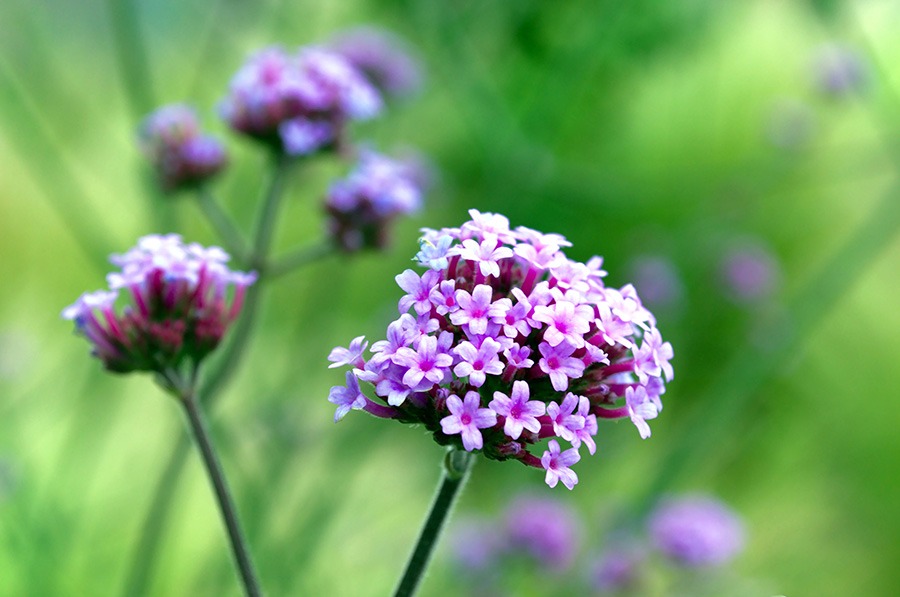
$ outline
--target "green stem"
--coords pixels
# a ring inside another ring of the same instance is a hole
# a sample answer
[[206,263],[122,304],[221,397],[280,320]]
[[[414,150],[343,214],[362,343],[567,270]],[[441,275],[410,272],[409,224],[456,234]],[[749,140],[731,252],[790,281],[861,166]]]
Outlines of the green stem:
[[226,248],[237,261],[242,263],[247,259],[245,242],[240,231],[228,215],[218,203],[210,190],[206,186],[202,186],[198,191],[196,196],[198,205],[205,216],[221,239]]
[[395,597],[408,597],[415,594],[421,582],[444,524],[468,477],[474,457],[471,453],[452,448],[447,454],[444,463],[441,480],[429,513],[399,584],[394,593]]
[[226,482],[224,474],[213,446],[199,404],[193,391],[189,391],[181,395],[181,403],[184,407],[193,435],[201,454],[207,472],[214,489],[217,502],[227,530],[234,558],[244,585],[246,595],[253,597],[261,595],[260,587],[250,557],[246,540],[243,535],[234,503]]
[[328,256],[335,252],[336,248],[332,242],[325,241],[316,244],[298,249],[272,262],[267,269],[267,273],[270,279],[280,277],[290,273],[308,264]]
[[[189,453],[190,444],[182,438],[174,447],[162,475],[153,492],[149,508],[139,534],[141,540],[135,552],[126,580],[124,595],[143,595],[156,563],[162,535],[180,477]],[[248,289],[241,315],[230,334],[226,345],[213,364],[210,373],[203,378],[199,394],[208,408],[212,408],[226,383],[236,371],[248,345],[248,341],[258,314],[262,291],[267,280],[265,269],[261,268],[258,281]],[[268,250],[276,215],[279,196],[283,191],[285,174],[288,164],[285,159],[278,159],[263,201],[263,205],[253,244],[254,254],[248,257],[248,261],[265,264],[266,253],[259,253],[260,249]]]
[[263,276],[266,265],[266,260],[270,250],[276,222],[278,210],[283,193],[291,163],[291,158],[284,154],[278,154],[274,157],[275,165],[271,180],[256,225],[250,260],[250,265],[258,270]]

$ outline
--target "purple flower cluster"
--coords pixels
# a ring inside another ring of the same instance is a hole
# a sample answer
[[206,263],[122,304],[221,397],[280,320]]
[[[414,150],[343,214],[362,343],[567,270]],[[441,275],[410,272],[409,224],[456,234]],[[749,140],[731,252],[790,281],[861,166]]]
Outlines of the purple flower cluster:
[[328,215],[328,226],[330,234],[345,251],[355,251],[364,248],[382,248],[387,245],[387,235],[388,225],[395,217],[408,214],[418,210],[422,201],[422,192],[412,168],[408,163],[392,159],[367,149],[361,153],[359,162],[348,176],[332,184],[327,195],[325,205]]
[[462,524],[454,535],[454,540],[456,559],[467,568],[477,571],[496,565],[501,558],[524,556],[548,572],[566,572],[574,565],[580,545],[580,526],[574,512],[563,503],[552,499],[532,497],[519,497],[512,501],[502,521],[480,521],[476,524]]
[[160,107],[143,121],[139,135],[141,148],[153,165],[161,187],[167,191],[194,186],[205,181],[223,169],[227,162],[226,152],[222,144],[217,140],[201,133],[198,117],[191,107],[181,104],[174,104]]
[[316,46],[306,46],[291,54],[279,47],[270,47],[254,55],[232,78],[229,95],[220,104],[220,113],[233,129],[270,144],[291,155],[306,155],[339,143],[344,125],[348,120],[373,118],[383,107],[380,94],[366,79],[364,75],[339,54]]
[[[206,248],[196,243],[184,244],[178,234],[143,236],[136,246],[123,255],[113,255],[110,261],[121,269],[107,275],[109,290],[85,293],[73,304],[63,310],[62,316],[75,322],[77,331],[91,342],[94,352],[108,370],[116,372],[178,370],[186,361],[196,365],[219,344],[228,326],[240,313],[246,288],[256,281],[256,274],[231,271],[226,265],[230,257],[218,247]],[[129,304],[119,314],[114,307],[121,292],[129,298]]]
[[742,550],[744,545],[744,530],[740,519],[732,510],[716,499],[702,496],[688,496],[662,502],[651,517],[648,524],[650,536],[654,547],[678,564],[691,567],[722,564],[730,560]]
[[[644,438],[651,435],[647,420],[655,418],[663,406],[660,399],[673,375],[671,344],[663,341],[652,314],[645,309],[631,284],[619,289],[605,286],[599,256],[581,264],[566,257],[561,248],[571,245],[561,236],[519,227],[512,231],[505,216],[470,210],[472,220],[455,229],[426,230],[416,260],[428,269],[421,273],[409,269],[395,278],[405,294],[398,303],[400,317],[388,326],[386,339],[372,344],[368,361],[362,355],[368,344],[358,337],[349,348],[334,349],[329,357],[334,366],[352,365],[347,385],[333,388],[328,399],[338,406],[336,421],[352,408],[404,422],[423,424],[440,444],[455,445],[496,460],[512,459],[546,471],[546,483],[554,488],[560,480],[570,490],[579,480],[570,467],[580,459],[579,450],[583,444],[592,455],[596,448],[597,419],[631,418]],[[358,381],[372,383],[377,399],[371,399],[360,392]],[[528,448],[546,438],[548,447],[537,457]],[[564,450],[559,441],[572,445]]]
[[420,66],[413,58],[405,43],[394,34],[374,27],[358,27],[344,32],[335,37],[329,45],[331,49],[342,56],[364,74],[373,85],[386,96],[401,97],[411,95],[420,88],[422,77]]

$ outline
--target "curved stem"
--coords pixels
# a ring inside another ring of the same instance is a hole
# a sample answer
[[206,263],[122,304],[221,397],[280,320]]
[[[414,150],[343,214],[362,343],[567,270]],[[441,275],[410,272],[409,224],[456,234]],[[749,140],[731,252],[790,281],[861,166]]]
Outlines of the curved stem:
[[241,233],[228,215],[218,203],[208,187],[204,186],[198,189],[196,197],[198,205],[205,216],[220,237],[227,250],[242,264],[246,259],[246,245]]
[[324,241],[319,243],[298,249],[272,262],[266,271],[270,279],[279,277],[290,273],[308,264],[328,256],[336,251],[334,244],[328,241]]
[[[173,448],[165,469],[153,492],[149,508],[139,534],[141,540],[135,552],[126,580],[124,595],[143,595],[156,562],[162,535],[179,480],[187,460],[190,444],[182,438]],[[212,408],[226,383],[236,371],[245,352],[259,309],[263,289],[267,279],[265,269],[261,268],[257,282],[248,289],[243,308],[228,341],[209,372],[202,380],[199,395],[208,408]],[[268,250],[277,213],[277,206],[284,187],[284,174],[289,162],[282,157],[276,163],[269,187],[266,191],[260,218],[253,243],[254,255],[248,256],[248,261],[264,263],[266,256],[260,249]]]
[[250,557],[246,540],[243,535],[234,503],[226,482],[224,474],[207,430],[199,404],[193,391],[188,391],[181,396],[181,403],[185,409],[193,435],[201,454],[207,472],[213,486],[220,512],[225,523],[234,557],[247,595],[254,597],[262,595]]
[[446,456],[441,480],[429,513],[399,584],[394,593],[395,597],[407,597],[415,594],[422,579],[445,521],[466,481],[474,459],[474,454],[456,449],[451,449]]
[[264,272],[267,258],[272,242],[277,215],[291,160],[290,156],[283,154],[274,155],[275,164],[272,175],[255,228],[250,265],[258,270],[261,276]]

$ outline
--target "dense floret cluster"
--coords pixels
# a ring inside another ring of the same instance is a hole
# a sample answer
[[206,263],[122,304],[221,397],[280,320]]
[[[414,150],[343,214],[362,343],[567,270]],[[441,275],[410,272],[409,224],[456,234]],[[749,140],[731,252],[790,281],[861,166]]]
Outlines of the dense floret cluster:
[[220,113],[233,129],[270,144],[290,155],[305,155],[338,144],[347,121],[373,118],[382,110],[382,100],[380,94],[355,67],[337,53],[315,46],[304,46],[294,53],[289,53],[279,47],[270,47],[255,54],[233,77],[228,95],[220,105]]
[[[460,446],[468,451],[481,450],[486,457],[498,460],[513,459],[546,471],[546,483],[553,488],[560,481],[571,490],[578,478],[570,467],[580,459],[579,450],[583,445],[594,454],[598,419],[630,418],[645,438],[651,434],[646,420],[655,418],[663,406],[660,398],[673,375],[671,344],[663,341],[652,314],[644,308],[632,285],[616,289],[603,285],[602,259],[596,256],[584,264],[567,258],[561,248],[571,246],[560,234],[544,234],[521,226],[512,231],[505,216],[470,210],[472,220],[455,229],[426,230],[416,260],[427,269],[422,274],[410,269],[395,277],[405,294],[398,303],[400,317],[387,327],[387,339],[373,343],[368,360],[363,355],[368,343],[360,336],[347,348],[335,348],[329,356],[333,366],[350,365],[346,385],[333,388],[328,399],[337,406],[336,421],[352,409],[363,409],[374,415],[424,425],[440,444]],[[359,380],[373,385],[375,400],[360,391]],[[528,449],[542,440],[549,440],[540,457]],[[563,450],[560,441],[572,445]]]
[[[229,256],[219,247],[207,248],[195,243],[184,244],[178,234],[145,236],[139,240],[138,245],[123,255],[113,255],[110,261],[121,269],[107,275],[109,290],[86,293],[62,312],[63,317],[74,321],[78,332],[92,343],[94,353],[109,370],[117,372],[144,371],[178,371],[185,364],[195,366],[219,344],[228,326],[240,313],[246,288],[256,280],[256,274],[232,271],[226,266]],[[118,314],[114,307],[121,291],[130,303]]]
[[215,138],[202,134],[196,112],[189,106],[182,104],[172,104],[159,108],[143,121],[139,135],[141,148],[154,167],[160,186],[166,191],[195,186],[207,180],[222,170],[228,161],[224,146]]
[[354,251],[364,248],[384,248],[388,242],[387,234],[390,222],[398,216],[410,214],[418,210],[422,202],[422,189],[410,164],[402,161],[392,159],[370,150],[362,151],[358,164],[348,176],[332,184],[326,197],[325,206],[328,213],[328,231],[340,247],[346,251]]

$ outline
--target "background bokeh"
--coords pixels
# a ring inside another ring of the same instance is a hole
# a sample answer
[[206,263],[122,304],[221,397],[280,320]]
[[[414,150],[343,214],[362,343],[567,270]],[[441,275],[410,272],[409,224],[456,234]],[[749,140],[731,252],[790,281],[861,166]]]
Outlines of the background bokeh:
[[[704,491],[717,494],[743,515],[748,529],[748,548],[732,567],[768,595],[892,595],[900,583],[900,450],[898,273],[900,62],[900,4],[886,0],[794,2],[636,1],[290,2],[5,0],[0,6],[0,458],[0,595],[119,595],[157,479],[184,425],[179,408],[144,376],[109,376],[58,313],[83,291],[102,287],[107,253],[127,250],[141,234],[174,231],[206,244],[217,240],[189,197],[159,197],[134,142],[139,119],[158,104],[188,100],[232,152],[232,166],[214,188],[245,230],[267,175],[265,157],[250,143],[229,134],[214,112],[232,74],[257,47],[321,42],[350,25],[375,24],[403,36],[415,49],[426,73],[422,92],[353,131],[383,149],[415,148],[429,157],[438,179],[421,214],[399,224],[388,252],[330,258],[272,283],[247,358],[211,419],[264,584],[272,595],[385,595],[403,568],[437,479],[442,451],[421,431],[354,413],[335,427],[326,395],[344,376],[326,368],[328,351],[358,335],[381,338],[400,295],[392,277],[410,265],[419,227],[458,226],[469,208],[503,213],[516,224],[567,235],[573,259],[603,254],[611,285],[643,280],[663,336],[674,345],[676,375],[646,442],[629,423],[602,423],[597,454],[579,462],[576,491],[546,488],[539,472],[509,463],[479,462],[457,512],[493,516],[518,492],[552,494],[577,509],[593,546],[611,529],[627,525],[659,492]],[[237,595],[223,531],[199,459],[192,457],[177,489],[149,594]],[[283,250],[322,238],[321,196],[340,164],[322,158],[294,177],[275,243]],[[845,93],[820,88],[817,55],[824,43],[839,43],[858,54],[865,76]],[[773,277],[767,291],[742,299],[728,284],[723,260],[742,248],[769,260]],[[459,578],[442,545],[422,594],[457,595]],[[518,586],[518,594],[547,594],[560,584]]]

